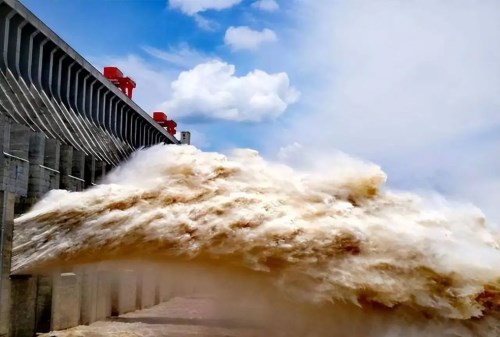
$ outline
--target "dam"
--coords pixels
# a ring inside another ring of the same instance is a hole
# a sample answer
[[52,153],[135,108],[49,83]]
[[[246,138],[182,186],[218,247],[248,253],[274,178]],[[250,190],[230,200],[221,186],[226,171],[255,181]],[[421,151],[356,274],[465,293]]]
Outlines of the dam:
[[[0,203],[0,277],[0,336],[33,336],[37,333],[89,323],[115,314],[150,306],[160,301],[161,295],[155,279],[140,279],[130,270],[112,281],[106,270],[64,271],[51,275],[10,275],[13,228],[13,219],[27,211],[50,190],[63,189],[70,191],[80,191],[98,184],[102,177],[138,149],[162,143],[175,145],[189,142],[189,132],[182,132],[179,140],[133,101],[130,94],[96,69],[17,0],[0,0]],[[125,294],[131,294],[125,301]]]

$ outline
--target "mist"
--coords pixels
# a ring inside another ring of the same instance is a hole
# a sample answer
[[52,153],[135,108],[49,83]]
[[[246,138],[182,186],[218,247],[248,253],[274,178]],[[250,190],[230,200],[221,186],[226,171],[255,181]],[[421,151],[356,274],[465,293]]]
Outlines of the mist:
[[[216,274],[206,276],[193,269],[200,287],[210,283],[231,294],[217,293],[221,301],[238,298],[237,303],[227,303],[230,308],[258,293],[262,294],[258,301],[236,311],[248,317],[268,309],[278,313],[264,326],[274,328],[296,323],[292,330],[300,336],[342,336],[358,322],[358,336],[397,336],[400,332],[412,336],[498,336],[500,242],[498,233],[476,208],[441,203],[409,193],[391,191],[383,186],[387,176],[378,166],[347,157],[332,158],[329,170],[307,172],[264,160],[256,151],[240,149],[228,156],[217,153],[203,152],[191,146],[158,145],[139,152],[129,161],[111,173],[103,184],[82,192],[53,191],[29,212],[16,219],[12,267],[13,273],[32,273],[92,263],[129,260],[140,260],[167,266],[181,265],[188,269],[200,266]],[[189,283],[193,272],[180,273],[180,283]]]

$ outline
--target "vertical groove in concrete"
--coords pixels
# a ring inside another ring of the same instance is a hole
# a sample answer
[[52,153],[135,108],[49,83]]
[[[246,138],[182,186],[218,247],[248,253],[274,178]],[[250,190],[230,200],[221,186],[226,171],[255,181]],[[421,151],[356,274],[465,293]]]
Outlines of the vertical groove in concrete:
[[29,149],[28,153],[29,167],[28,190],[27,196],[20,198],[16,211],[23,213],[29,210],[39,198],[45,194],[49,189],[47,181],[45,178],[45,173],[43,167],[45,151],[45,135],[41,132],[30,132],[29,139]]
[[70,145],[63,144],[61,147],[59,170],[61,177],[60,184],[60,188],[63,189],[71,190],[71,180],[70,176],[72,172],[73,162],[73,152],[74,148]]
[[61,145],[60,141],[59,141],[55,139],[48,139],[46,140],[45,151],[44,166],[48,167],[55,170],[59,170],[60,154],[60,149]]
[[84,178],[86,187],[89,187],[95,184],[95,179],[96,167],[95,162],[96,164],[95,157],[91,155],[87,155],[89,156],[85,156],[85,161]]
[[14,208],[15,198],[14,194],[0,190],[0,335],[7,334],[9,329],[11,296],[11,283],[9,277],[11,264],[12,242],[13,230]]
[[142,309],[149,308],[155,305],[157,293],[156,289],[157,285],[157,281],[154,270],[151,268],[144,268],[139,276],[141,280],[140,299],[141,297],[141,306],[137,308]]
[[27,160],[29,159],[29,143],[31,131],[26,126],[14,123],[11,128],[11,135],[10,148],[9,153],[17,157]]
[[11,303],[10,328],[10,337],[33,337],[35,334],[35,324],[37,279],[29,275],[17,275],[11,277],[11,295],[12,299]]
[[85,175],[85,153],[83,153],[79,151],[74,150],[73,153],[73,158],[72,171],[71,175],[75,177],[80,179],[84,179]]
[[36,332],[49,332],[51,328],[52,301],[53,279],[52,275],[39,275],[37,278],[37,284],[36,307]]
[[114,273],[113,277],[111,299],[111,312],[112,316],[116,316],[130,312],[135,311],[137,299],[136,297],[137,287],[137,273],[133,270],[125,270]]
[[111,316],[111,296],[112,298],[111,289],[111,276],[109,272],[100,269],[97,273],[97,300],[95,304],[96,306],[96,320],[105,320]]
[[95,163],[95,174],[94,179],[95,177],[95,183],[100,183],[105,176],[106,174],[106,163],[103,161],[96,160]]
[[96,268],[88,267],[82,269],[82,282],[81,301],[80,320],[80,324],[85,324],[87,325],[97,321],[97,308],[96,304],[98,301],[98,275],[95,269]]

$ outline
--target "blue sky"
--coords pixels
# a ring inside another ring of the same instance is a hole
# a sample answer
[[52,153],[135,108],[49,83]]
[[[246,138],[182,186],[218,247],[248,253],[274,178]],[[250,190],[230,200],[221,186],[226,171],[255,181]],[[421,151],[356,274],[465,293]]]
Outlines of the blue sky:
[[162,109],[180,124],[179,130],[192,130],[194,143],[203,149],[222,151],[236,147],[253,147],[268,158],[306,167],[318,162],[327,162],[338,150],[378,164],[388,173],[390,187],[418,190],[434,190],[456,199],[477,204],[496,221],[500,219],[499,195],[500,187],[500,48],[500,2],[491,0],[478,2],[473,0],[441,1],[422,0],[409,2],[390,0],[373,1],[297,0],[23,0],[22,2],[95,66],[116,65],[138,82],[135,100],[148,111]]
[[[137,80],[136,101],[148,111],[159,109],[161,101],[167,97],[170,83],[180,71],[187,69],[185,65],[170,64],[148,53],[148,50],[175,53],[184,48],[199,55],[199,60],[216,58],[228,63],[238,65],[235,69],[235,76],[243,76],[260,65],[260,69],[270,72],[284,71],[283,67],[273,62],[259,61],[255,53],[233,52],[229,46],[224,43],[224,37],[228,27],[248,26],[257,31],[265,29],[274,30],[287,20],[286,7],[281,3],[279,11],[260,10],[252,6],[256,1],[242,1],[236,6],[232,6],[219,10],[210,10],[199,12],[196,16],[188,15],[179,8],[174,8],[163,0],[140,1],[136,0],[77,0],[73,1],[57,0],[26,0],[22,2],[75,49],[99,68],[105,65],[118,65],[124,72],[133,76],[135,72],[143,70],[137,68],[147,64],[148,69],[165,74],[164,83],[147,83],[140,81],[141,75]],[[264,132],[275,120],[267,120],[265,124],[258,125],[250,121],[242,121],[235,123],[230,120],[208,120],[199,118],[203,123],[196,123],[194,136],[199,135],[196,130],[204,131],[202,136],[205,141],[196,145],[213,150],[243,146],[248,147],[259,147],[259,137],[254,136]],[[178,120],[181,129],[194,128],[188,122],[198,121],[197,117],[183,118],[174,114],[168,114],[172,118]],[[152,86],[165,88],[163,97],[156,95],[155,99],[144,93]],[[210,22],[211,27],[202,27],[198,22],[198,17]],[[126,60],[127,56],[140,59],[141,66]],[[224,133],[224,137],[211,136]]]
[[217,27],[212,31],[200,29],[193,18],[174,8],[169,8],[165,0],[150,0],[144,1],[134,0],[22,0],[24,4],[80,52],[97,55],[104,54],[123,54],[133,52],[141,52],[141,47],[146,45],[165,49],[183,43],[187,43],[194,48],[207,52],[217,52],[227,56],[227,50],[222,49],[225,29],[229,25],[240,25],[253,24],[255,28],[268,27],[280,14],[276,13],[267,15],[261,11],[258,16],[249,13],[250,1],[243,2],[239,5],[223,11],[210,11],[202,15],[208,20],[213,20]]

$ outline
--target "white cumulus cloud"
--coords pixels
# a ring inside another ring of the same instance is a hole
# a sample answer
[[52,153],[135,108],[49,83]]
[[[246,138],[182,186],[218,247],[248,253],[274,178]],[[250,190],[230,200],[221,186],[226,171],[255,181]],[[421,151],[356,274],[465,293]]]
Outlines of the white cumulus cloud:
[[200,12],[208,10],[220,10],[224,9],[229,8],[240,3],[242,0],[169,0],[170,7],[178,9],[184,13],[190,15],[194,15]]
[[277,37],[273,30],[265,29],[261,31],[256,31],[246,26],[241,26],[239,27],[229,27],[225,34],[224,40],[225,44],[229,46],[234,50],[239,50],[243,49],[254,50],[256,49],[264,43],[267,43],[277,41]]
[[252,7],[261,10],[271,12],[273,12],[279,9],[279,4],[274,0],[258,0],[252,4]]
[[300,95],[298,91],[290,85],[287,73],[280,73],[270,74],[260,70],[255,70],[241,77],[235,76],[235,66],[215,60],[200,64],[191,70],[182,72],[177,79],[171,84],[172,98],[161,106],[164,110],[182,118],[197,120],[205,120],[216,119],[234,121],[245,121],[258,122],[279,117],[289,105],[297,101]]
[[431,188],[463,200],[471,200],[500,223],[500,213],[498,205],[500,186],[500,161],[497,154],[500,143],[500,76],[500,13],[500,2],[467,0],[447,1],[424,0],[420,1],[342,1],[318,0],[314,1],[297,1],[290,12],[296,15],[297,25],[289,40],[284,32],[280,34],[281,46],[277,46],[275,52],[289,57],[267,57],[286,69],[296,69],[301,72],[293,77],[302,79],[303,97],[299,111],[287,126],[269,133],[275,135],[281,133],[283,140],[266,140],[267,147],[294,143],[300,133],[303,147],[319,149],[328,154],[335,148],[373,161],[383,166],[389,177],[389,184],[398,188]]

